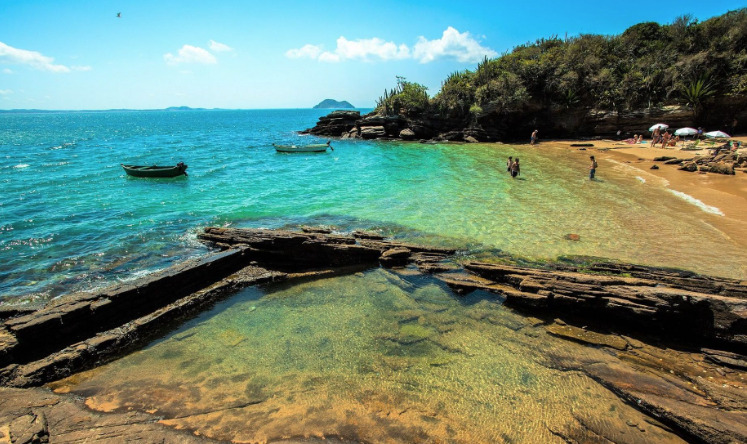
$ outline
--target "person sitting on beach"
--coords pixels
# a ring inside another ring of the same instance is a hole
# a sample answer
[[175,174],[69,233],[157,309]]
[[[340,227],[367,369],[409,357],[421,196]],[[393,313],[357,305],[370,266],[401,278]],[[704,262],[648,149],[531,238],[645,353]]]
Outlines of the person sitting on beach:
[[629,138],[622,141],[629,144],[636,144],[638,141],[638,135],[636,134],[631,138]]
[[679,136],[675,136],[674,138],[669,141],[669,146],[677,147],[676,146],[677,142],[681,141]]
[[517,177],[520,173],[520,171],[519,158],[517,157],[511,166],[511,175],[513,178]]
[[638,139],[636,143],[640,144],[643,143],[643,134],[639,134],[641,135],[638,135]]
[[666,130],[662,137],[662,148],[666,148],[669,144],[669,141],[671,137],[671,134],[667,131]]

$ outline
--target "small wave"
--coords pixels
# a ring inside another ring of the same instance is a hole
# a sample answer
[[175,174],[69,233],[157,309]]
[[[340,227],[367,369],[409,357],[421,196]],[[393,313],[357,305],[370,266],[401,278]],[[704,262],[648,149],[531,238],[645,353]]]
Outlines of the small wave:
[[636,176],[636,179],[640,181],[642,183],[646,183],[646,179],[643,178],[639,176]]
[[722,216],[726,215],[718,208],[713,206],[710,206],[695,198],[685,193],[670,189],[666,189],[671,193],[696,206],[708,213]]
[[21,169],[26,168],[30,166],[29,164],[20,164],[15,166],[12,168]]

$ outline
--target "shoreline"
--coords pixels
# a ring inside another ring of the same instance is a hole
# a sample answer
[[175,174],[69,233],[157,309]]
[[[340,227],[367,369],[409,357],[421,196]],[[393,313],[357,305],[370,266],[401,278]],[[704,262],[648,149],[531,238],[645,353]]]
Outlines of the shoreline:
[[[738,171],[733,175],[691,172],[679,170],[677,165],[667,165],[660,161],[653,161],[655,157],[667,156],[688,159],[705,153],[706,149],[695,151],[686,151],[675,149],[650,148],[645,145],[622,145],[619,141],[606,140],[590,141],[570,140],[548,140],[540,143],[533,148],[529,145],[524,145],[528,149],[552,148],[584,153],[584,163],[588,159],[588,155],[594,155],[600,165],[596,175],[603,178],[606,170],[613,163],[624,164],[640,173],[634,176],[647,183],[653,179],[672,192],[674,198],[683,199],[692,204],[694,211],[702,211],[707,223],[723,233],[729,241],[747,249],[747,176],[745,172]],[[584,151],[570,145],[579,143],[593,143],[593,147],[584,147]],[[736,137],[731,140],[747,142],[747,137]],[[747,157],[747,148],[742,148],[738,151]],[[659,169],[651,169],[656,164]],[[744,271],[742,279],[747,279]],[[586,162],[581,167],[586,168]]]

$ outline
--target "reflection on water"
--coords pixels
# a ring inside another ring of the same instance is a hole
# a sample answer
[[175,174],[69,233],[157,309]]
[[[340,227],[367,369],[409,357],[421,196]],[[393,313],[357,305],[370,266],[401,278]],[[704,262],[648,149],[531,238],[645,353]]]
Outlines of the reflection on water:
[[218,439],[246,442],[270,442],[283,439],[330,438],[369,442],[457,442],[462,443],[563,442],[562,435],[599,439],[603,436],[619,442],[682,442],[579,372],[553,369],[545,351],[576,353],[584,349],[547,335],[535,321],[506,310],[494,296],[476,293],[461,299],[428,277],[377,270],[291,286],[248,289],[143,350],[105,366],[54,384],[57,390],[86,396],[89,407],[107,411],[139,410],[161,415],[163,423]]

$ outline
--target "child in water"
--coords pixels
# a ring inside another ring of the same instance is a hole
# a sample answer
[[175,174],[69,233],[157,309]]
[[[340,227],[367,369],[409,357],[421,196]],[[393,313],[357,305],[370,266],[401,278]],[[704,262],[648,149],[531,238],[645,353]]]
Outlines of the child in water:
[[594,155],[590,156],[591,163],[589,167],[589,177],[592,181],[595,177],[595,172],[598,165],[596,161]]

